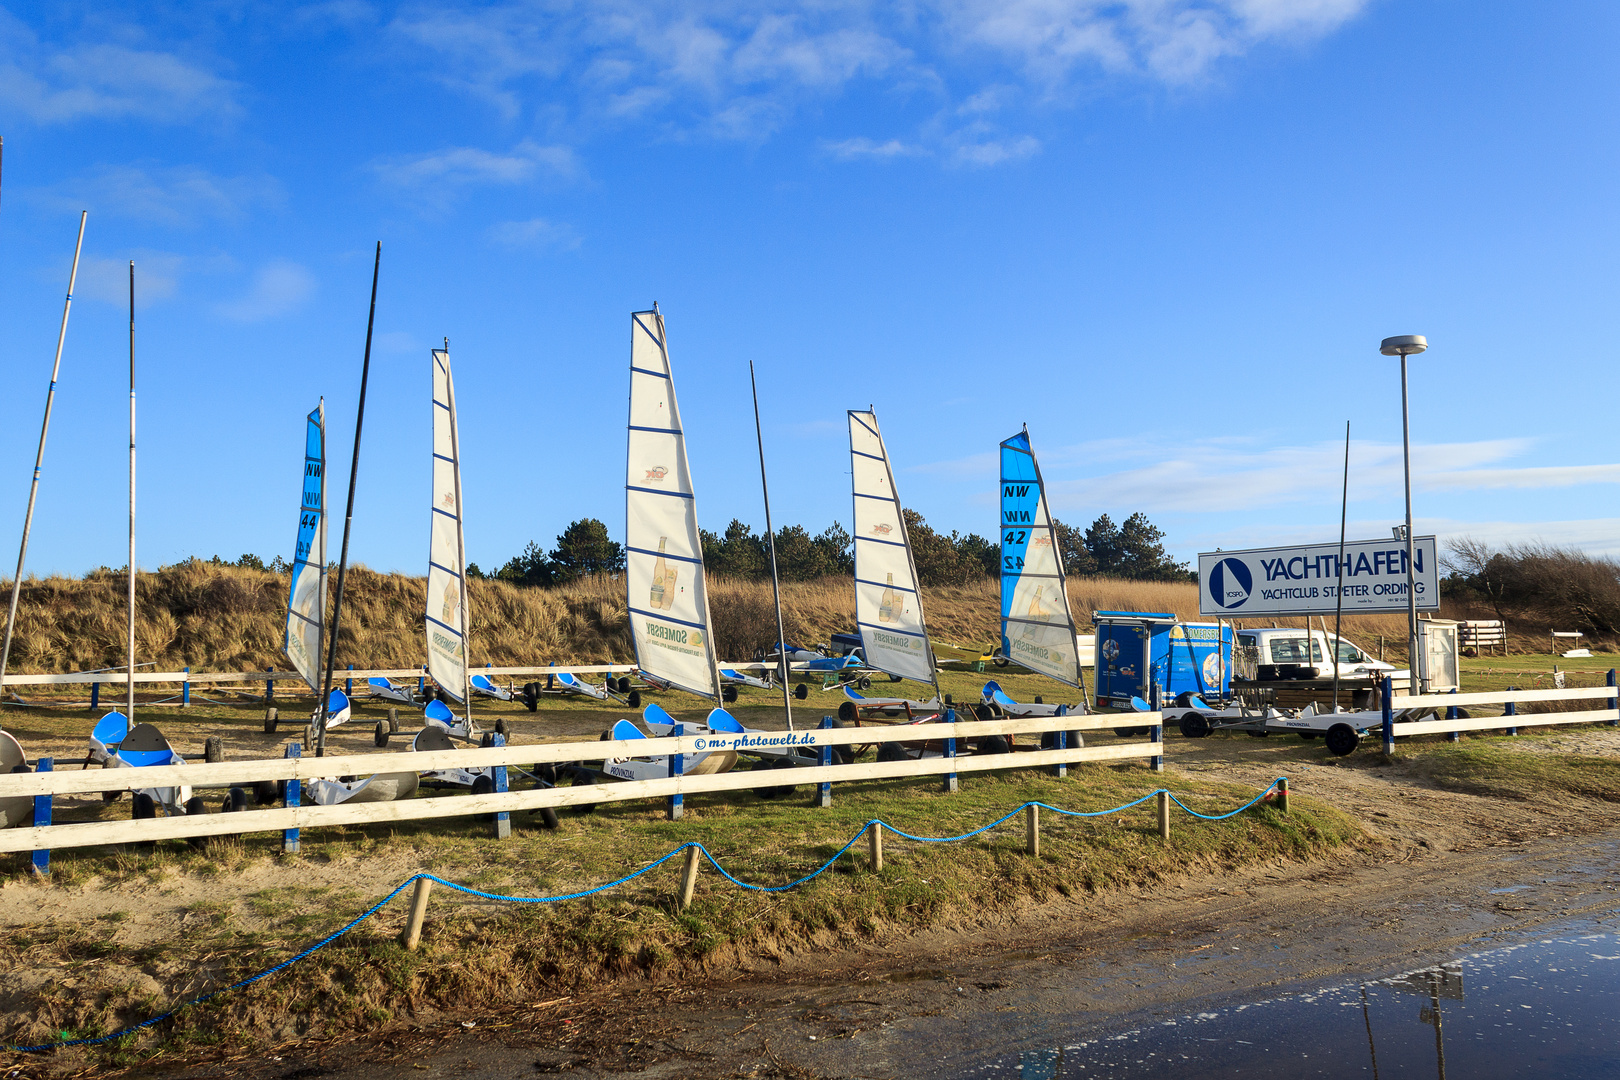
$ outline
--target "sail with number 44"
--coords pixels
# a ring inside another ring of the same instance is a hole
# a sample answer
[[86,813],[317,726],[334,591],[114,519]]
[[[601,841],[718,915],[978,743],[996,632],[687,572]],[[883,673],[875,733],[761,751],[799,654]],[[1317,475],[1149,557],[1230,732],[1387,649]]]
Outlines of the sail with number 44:
[[1002,655],[1010,660],[1069,685],[1081,686],[1076,632],[1067,595],[1063,567],[1039,469],[1026,430],[1000,443],[1000,501]]
[[448,349],[432,351],[432,490],[431,529],[426,614],[429,673],[436,683],[458,701],[467,701],[467,639],[468,609],[466,587],[461,485],[455,397]]
[[290,583],[284,650],[298,672],[318,697],[321,691],[324,622],[327,597],[327,570],[325,504],[324,400],[307,416],[305,457],[299,527]]
[[664,322],[655,305],[653,310],[633,313],[626,491],[626,576],[630,627],[639,669],[678,688],[716,700],[720,698],[720,681],[710,629],[710,615],[693,487],[668,353]]
[[934,655],[926,629],[914,560],[891,467],[874,412],[849,411],[854,500],[854,551],[857,624],[867,665],[890,674],[937,685]]

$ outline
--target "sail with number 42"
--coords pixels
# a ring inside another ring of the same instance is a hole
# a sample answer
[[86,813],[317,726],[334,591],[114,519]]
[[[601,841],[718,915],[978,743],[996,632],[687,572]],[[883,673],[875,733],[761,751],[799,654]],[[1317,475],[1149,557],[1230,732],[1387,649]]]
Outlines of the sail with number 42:
[[933,684],[937,682],[933,651],[927,635],[914,560],[890,464],[874,412],[849,411],[854,500],[854,551],[857,623],[867,664],[886,673]]
[[694,493],[662,319],[655,305],[653,310],[633,313],[626,491],[626,577],[631,632],[638,668],[681,689],[717,700],[721,691],[712,634]]
[[322,675],[324,621],[327,597],[327,572],[325,507],[324,404],[323,400],[306,418],[306,448],[299,526],[290,583],[284,650],[299,674],[319,697]]
[[454,389],[448,350],[432,350],[432,497],[430,547],[426,612],[426,632],[430,675],[439,686],[460,702],[467,700],[467,605],[459,450]]
[[1000,502],[1002,655],[1014,662],[1078,688],[1080,676],[1076,634],[1066,590],[1064,572],[1038,466],[1026,430],[1000,443]]

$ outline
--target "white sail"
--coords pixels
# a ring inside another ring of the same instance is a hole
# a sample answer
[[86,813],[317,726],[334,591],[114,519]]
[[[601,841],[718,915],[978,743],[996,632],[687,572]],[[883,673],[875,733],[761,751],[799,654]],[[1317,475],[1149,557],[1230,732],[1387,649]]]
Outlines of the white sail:
[[631,633],[639,668],[681,689],[718,700],[720,685],[713,645],[695,500],[661,315],[656,309],[632,314],[631,378],[628,441],[626,576]]
[[1044,493],[1040,472],[1026,430],[1000,443],[1002,655],[1026,667],[1073,686],[1081,685],[1076,634],[1066,590],[1062,561]]
[[459,450],[454,391],[448,350],[432,350],[433,420],[431,533],[425,622],[430,674],[439,687],[459,701],[467,700],[467,605]]
[[299,674],[319,698],[322,676],[324,618],[327,598],[327,570],[325,509],[324,406],[323,402],[307,416],[305,460],[298,535],[291,575],[284,650]]
[[891,469],[874,412],[851,411],[849,415],[854,497],[854,551],[856,590],[856,617],[867,665],[890,674],[936,684],[934,657],[926,630],[915,566]]

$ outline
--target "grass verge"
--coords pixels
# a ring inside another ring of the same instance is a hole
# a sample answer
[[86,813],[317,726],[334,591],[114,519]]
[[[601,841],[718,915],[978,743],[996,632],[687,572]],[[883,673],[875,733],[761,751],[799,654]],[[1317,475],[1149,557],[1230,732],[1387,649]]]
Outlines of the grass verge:
[[1402,764],[1441,787],[1478,795],[1504,797],[1520,800],[1555,799],[1566,796],[1620,803],[1620,759],[1570,754],[1531,753],[1511,747],[1508,737],[1475,738],[1456,743],[1440,743],[1423,746],[1421,753],[1400,754]]

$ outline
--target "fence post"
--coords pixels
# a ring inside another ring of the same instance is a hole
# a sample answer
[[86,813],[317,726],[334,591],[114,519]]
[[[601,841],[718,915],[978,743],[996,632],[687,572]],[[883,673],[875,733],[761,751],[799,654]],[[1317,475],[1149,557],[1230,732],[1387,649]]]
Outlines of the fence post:
[[1387,675],[1382,679],[1381,693],[1383,754],[1387,757],[1393,755],[1393,713],[1391,701],[1392,695],[1392,678]]
[[[301,805],[301,781],[295,777],[287,779],[284,797],[284,807],[295,808]],[[283,830],[282,853],[293,854],[300,852],[300,831],[297,827]],[[283,756],[288,759],[301,758],[301,744],[295,742],[288,745]]]
[[[1161,715],[1160,723],[1153,725],[1150,732],[1151,736],[1151,742],[1161,749],[1160,754],[1152,757],[1150,761],[1153,771],[1160,773],[1164,772],[1164,758],[1162,754],[1162,746],[1164,739]],[[1150,709],[1155,712],[1159,711],[1159,691],[1156,681],[1150,687],[1150,696],[1149,701]]]
[[423,670],[424,674],[419,676],[417,696],[420,698],[424,697],[426,692],[426,674],[427,668],[424,664]]
[[[1447,707],[1446,720],[1455,720],[1460,719],[1458,706],[1453,705]],[[1458,730],[1447,733],[1448,742],[1457,742],[1461,740],[1461,734]],[[1458,689],[1454,687],[1451,691],[1452,695],[1458,693]]]
[[1289,814],[1290,807],[1289,796],[1289,783],[1287,777],[1280,777],[1277,783],[1278,799],[1278,807],[1281,813],[1285,816]]
[[[1068,749],[1067,740],[1068,731],[1060,731],[1056,733],[1055,745],[1058,750],[1064,750]],[[1061,779],[1067,777],[1068,767],[1067,762],[1060,762],[1054,768],[1054,775]],[[1067,705],[1059,705],[1056,716],[1068,716]]]
[[882,873],[883,867],[882,824],[874,820],[868,825],[871,865],[872,873]]
[[1161,840],[1168,841],[1170,837],[1170,799],[1168,791],[1162,790],[1157,793],[1158,825]]
[[[33,825],[37,827],[52,825],[53,797],[49,794],[34,796]],[[31,862],[31,872],[38,876],[49,875],[50,853],[48,847],[33,851]],[[54,771],[54,758],[41,758],[36,760],[35,773],[48,773]]]
[[[1612,695],[1608,700],[1608,706],[1610,710],[1616,712],[1616,718],[1609,720],[1610,726],[1620,726],[1620,700]],[[1607,674],[1607,686],[1612,687],[1617,686],[1615,669],[1610,669]]]
[[[182,684],[182,706],[189,706],[191,695],[191,685],[188,678]],[[190,667],[186,666],[182,671],[189,677]]]
[[418,877],[415,883],[410,911],[402,939],[403,948],[408,951],[415,951],[418,947],[425,918],[432,881],[426,877]]
[[[494,814],[494,833],[496,839],[506,839],[510,837],[511,831],[510,812],[502,811]],[[509,790],[507,766],[502,765],[494,767],[494,789],[496,793],[504,793]],[[506,746],[506,738],[501,733],[493,733],[491,742],[494,747]]]
[[[823,808],[831,807],[832,802],[831,781],[823,781],[817,786],[818,794],[818,805]],[[825,767],[833,765],[833,748],[829,745],[823,745],[819,751],[819,762],[821,766]],[[824,716],[819,727],[823,730],[831,730],[833,726],[833,717]]]
[[[1517,702],[1510,701],[1505,703],[1504,710],[1504,715],[1511,717],[1517,715]],[[1518,736],[1518,731],[1517,727],[1506,727],[1505,734],[1509,736]],[[1513,692],[1517,690],[1517,687],[1509,686],[1507,692]]]
[[[942,791],[946,793],[955,793],[959,791],[959,773],[951,772],[943,775],[942,782]],[[957,757],[957,741],[955,737],[945,739],[943,754],[945,758],[953,760]],[[946,713],[946,722],[952,724],[956,723],[956,713],[954,708],[947,708]]]
[[92,682],[90,689],[91,694],[89,707],[92,711],[99,707],[99,700],[100,682]]
[[266,702],[274,701],[275,681],[273,677],[275,670],[272,666],[267,673],[266,686]]
[[694,898],[696,881],[700,867],[701,854],[696,842],[687,845],[682,876],[682,882],[679,909],[683,911],[690,906]]
[[1026,842],[1027,854],[1038,859],[1041,855],[1039,806],[1032,803],[1026,807]]
[[[346,679],[345,688],[345,693],[352,701],[353,693],[353,678],[351,673]],[[347,665],[347,670],[352,673],[355,666],[351,663]]]
[[[680,820],[683,815],[683,795],[677,790],[669,796],[667,815],[667,820],[673,821]],[[684,771],[684,754],[674,753],[669,756],[669,775],[673,778],[682,776]],[[675,724],[672,734],[676,737],[684,736],[684,724]]]

